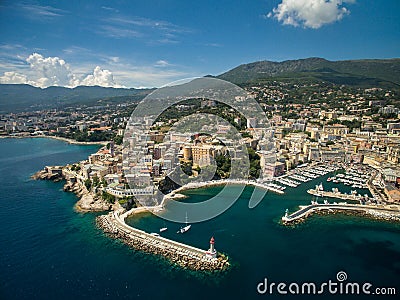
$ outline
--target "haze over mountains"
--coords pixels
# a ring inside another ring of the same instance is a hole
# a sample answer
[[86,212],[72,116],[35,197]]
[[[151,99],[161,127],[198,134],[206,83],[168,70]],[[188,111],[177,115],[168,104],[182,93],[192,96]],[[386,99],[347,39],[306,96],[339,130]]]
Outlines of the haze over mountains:
[[[400,59],[380,59],[362,60],[330,61],[320,58],[309,58],[305,59],[293,60],[279,62],[263,61],[243,64],[216,77],[238,84],[258,84],[270,80],[282,80],[297,81],[304,80],[316,82],[322,81],[340,85],[344,84],[360,87],[382,87],[400,89]],[[109,102],[132,100],[139,100],[146,96],[153,89],[136,89],[108,88],[96,86],[80,86],[75,88],[53,87],[42,89],[22,84],[0,84],[0,112],[28,111],[49,108],[60,108],[77,104],[100,105]]]
[[97,86],[80,86],[73,88],[58,87],[54,86],[43,89],[24,84],[0,84],[0,112],[28,111],[49,108],[61,108],[78,104],[83,105],[103,105],[112,102],[123,102],[128,99],[135,100],[140,100],[148,94],[153,89],[137,89],[109,88]]

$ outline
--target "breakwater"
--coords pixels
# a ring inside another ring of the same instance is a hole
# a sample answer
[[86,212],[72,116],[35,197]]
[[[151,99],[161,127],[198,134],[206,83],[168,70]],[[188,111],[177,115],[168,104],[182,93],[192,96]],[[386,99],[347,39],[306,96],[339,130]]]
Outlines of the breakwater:
[[314,189],[310,189],[306,192],[308,193],[315,196],[322,197],[327,197],[340,199],[345,200],[359,200],[363,198],[363,196],[358,194],[347,194],[339,192],[319,191],[318,191]]
[[241,185],[252,186],[260,188],[265,190],[274,192],[278,194],[284,194],[284,192],[275,188],[271,186],[266,183],[259,182],[252,180],[230,179],[223,179],[219,180],[215,180],[202,182],[195,182],[186,184],[174,190],[168,194],[164,196],[162,201],[160,205],[161,209],[164,205],[166,200],[171,199],[176,199],[185,198],[187,197],[179,193],[186,190],[202,188],[206,188],[215,186],[228,185]]
[[300,209],[295,212],[291,214],[286,214],[282,218],[283,225],[297,223],[304,221],[308,217],[315,213],[324,213],[328,214],[331,213],[342,212],[356,214],[368,215],[371,217],[379,219],[395,221],[400,221],[400,207],[396,205],[360,205],[354,204],[341,203],[337,204],[314,204],[306,206],[300,206]]
[[171,262],[184,268],[197,271],[222,271],[228,269],[230,265],[227,258],[220,254],[215,258],[207,256],[205,250],[181,243],[128,226],[125,222],[125,218],[130,214],[135,213],[134,209],[123,214],[119,211],[110,212],[106,215],[97,216],[96,220],[97,226],[103,230],[109,236],[120,240],[124,243],[133,248],[144,252],[163,256]]

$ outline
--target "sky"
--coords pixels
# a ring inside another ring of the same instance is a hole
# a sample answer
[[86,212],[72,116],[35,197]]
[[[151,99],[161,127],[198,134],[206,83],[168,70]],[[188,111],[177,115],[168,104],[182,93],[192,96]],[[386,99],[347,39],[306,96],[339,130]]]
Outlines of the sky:
[[180,79],[208,75],[218,75],[241,64],[263,60],[280,61],[312,57],[321,57],[330,60],[340,60],[374,58],[400,58],[400,0],[392,0],[222,0],[175,0],[105,1],[97,0],[75,1],[16,1],[0,0],[0,83],[24,83],[43,88],[53,85],[71,87],[82,85],[95,85],[111,87],[158,87]]

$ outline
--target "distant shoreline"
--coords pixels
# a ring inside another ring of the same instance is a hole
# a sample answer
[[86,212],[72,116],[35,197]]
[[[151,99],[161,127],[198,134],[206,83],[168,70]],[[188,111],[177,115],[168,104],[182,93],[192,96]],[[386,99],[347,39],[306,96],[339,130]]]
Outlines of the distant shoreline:
[[61,137],[44,135],[26,136],[25,135],[21,136],[12,136],[8,135],[6,136],[0,136],[0,139],[13,138],[18,138],[16,139],[23,138],[48,138],[66,142],[70,144],[83,145],[108,145],[106,144],[110,141],[89,142],[80,142],[72,139]]

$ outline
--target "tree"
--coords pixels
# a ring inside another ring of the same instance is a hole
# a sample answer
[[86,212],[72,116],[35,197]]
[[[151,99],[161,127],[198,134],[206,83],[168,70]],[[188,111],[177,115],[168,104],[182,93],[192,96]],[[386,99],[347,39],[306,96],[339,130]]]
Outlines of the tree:
[[115,144],[120,145],[122,144],[123,140],[123,136],[117,135],[116,135],[113,140],[114,140]]
[[93,178],[93,186],[97,187],[99,185],[100,181],[97,175],[94,175]]
[[260,156],[256,153],[254,149],[251,148],[247,148],[249,156],[250,164],[250,170],[249,174],[250,178],[257,178],[259,177],[261,168],[260,163]]
[[86,190],[90,190],[90,189],[92,185],[92,183],[90,179],[86,179],[84,183],[86,188],[88,189]]
[[103,191],[102,196],[103,200],[107,201],[108,203],[113,204],[115,201],[115,196]]

